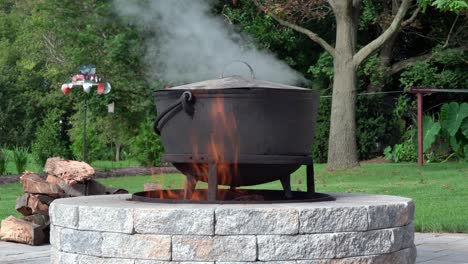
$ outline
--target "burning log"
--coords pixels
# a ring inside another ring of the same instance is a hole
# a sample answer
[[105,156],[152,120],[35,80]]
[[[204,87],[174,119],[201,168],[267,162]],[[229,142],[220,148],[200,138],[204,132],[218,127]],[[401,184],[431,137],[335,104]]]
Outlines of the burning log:
[[45,227],[28,221],[10,216],[1,222],[0,238],[5,241],[11,241],[23,243],[33,245],[38,245],[42,244],[46,242],[46,236],[44,232]]

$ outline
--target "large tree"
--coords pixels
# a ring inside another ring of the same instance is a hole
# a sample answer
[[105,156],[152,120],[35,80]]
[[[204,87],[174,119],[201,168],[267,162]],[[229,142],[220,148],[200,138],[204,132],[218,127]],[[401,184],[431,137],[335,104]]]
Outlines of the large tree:
[[[328,157],[328,169],[333,170],[351,168],[359,166],[356,142],[356,125],[355,121],[357,84],[357,70],[363,61],[380,48],[397,33],[413,0],[402,0],[396,13],[387,29],[378,37],[360,49],[357,48],[358,31],[361,6],[361,0],[277,0],[253,0],[257,6],[281,24],[304,34],[324,48],[333,57],[334,71]],[[311,30],[300,25],[304,18],[321,18],[328,13],[333,13],[336,25],[335,45],[331,44]]]

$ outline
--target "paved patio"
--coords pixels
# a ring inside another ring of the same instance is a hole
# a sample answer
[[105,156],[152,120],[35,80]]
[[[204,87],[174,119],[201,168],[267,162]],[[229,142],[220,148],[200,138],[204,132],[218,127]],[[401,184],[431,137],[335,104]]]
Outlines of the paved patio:
[[[415,241],[418,251],[418,255],[416,263],[433,264],[468,264],[468,234],[450,234],[418,233],[416,235]],[[0,264],[49,264],[49,253],[50,245],[38,246],[34,247],[20,244],[0,241]]]

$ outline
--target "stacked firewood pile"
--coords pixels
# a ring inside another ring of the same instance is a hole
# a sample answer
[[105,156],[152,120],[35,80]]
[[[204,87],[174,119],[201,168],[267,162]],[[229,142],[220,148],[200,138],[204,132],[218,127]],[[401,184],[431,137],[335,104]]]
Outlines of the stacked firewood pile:
[[127,190],[113,188],[111,189],[94,180],[95,172],[91,166],[84,162],[66,160],[59,158],[49,158],[44,168],[44,172],[48,174],[47,179],[31,172],[25,172],[20,178],[21,183],[25,194],[18,198],[16,202],[16,210],[25,216],[22,219],[10,216],[1,222],[0,236],[1,240],[18,242],[33,245],[40,245],[48,242],[49,238],[49,206],[53,200],[61,198],[91,195],[101,195],[108,194],[127,193]]

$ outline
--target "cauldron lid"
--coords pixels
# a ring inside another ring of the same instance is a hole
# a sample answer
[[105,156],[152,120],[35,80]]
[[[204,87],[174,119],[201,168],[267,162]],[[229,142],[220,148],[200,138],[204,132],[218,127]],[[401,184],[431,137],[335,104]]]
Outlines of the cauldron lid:
[[284,89],[307,90],[309,89],[299,87],[286,85],[267,81],[246,78],[239,76],[231,76],[225,78],[210,80],[187,84],[179,86],[168,88],[171,89],[192,90],[195,89],[224,89],[247,88],[261,88]]

